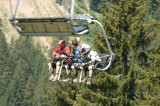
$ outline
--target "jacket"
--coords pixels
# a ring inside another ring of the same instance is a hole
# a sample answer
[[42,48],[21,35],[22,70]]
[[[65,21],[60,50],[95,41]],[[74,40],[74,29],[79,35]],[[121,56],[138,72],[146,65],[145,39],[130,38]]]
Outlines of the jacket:
[[58,45],[56,49],[55,47],[55,49],[52,53],[55,55],[59,54],[59,58],[63,57],[62,56],[61,52],[66,52],[64,53],[70,54],[70,50],[69,46],[65,45],[65,47],[61,49],[60,48]]
[[91,50],[86,54],[82,55],[82,59],[85,60],[87,60],[94,63],[97,62],[101,62],[101,60],[97,53],[98,52],[96,52],[92,50]]
[[[80,52],[79,51],[80,47],[79,46],[75,49],[73,49],[73,54],[77,56],[81,56]],[[82,58],[79,58],[78,61],[78,63],[82,63]]]

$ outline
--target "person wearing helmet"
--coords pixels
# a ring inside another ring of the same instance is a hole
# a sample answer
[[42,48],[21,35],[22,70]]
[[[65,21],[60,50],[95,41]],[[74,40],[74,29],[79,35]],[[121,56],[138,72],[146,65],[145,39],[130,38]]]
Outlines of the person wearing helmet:
[[[82,45],[81,46],[81,50],[80,50],[82,57],[82,58],[84,61],[82,64],[83,67],[85,71],[85,78],[82,80],[88,83],[86,84],[91,84],[92,80],[93,69],[95,64],[98,62],[101,62],[101,60],[96,51],[92,50],[91,49],[89,45],[85,44],[84,44]],[[89,77],[87,80],[86,68],[88,68],[89,72]]]
[[[54,61],[48,64],[49,66],[49,70],[51,75],[49,79],[50,80],[54,81],[58,80],[58,77],[60,68],[60,64],[63,58],[67,57],[63,54],[61,53],[63,52],[67,54],[70,54],[70,50],[69,46],[65,45],[65,41],[64,40],[60,40],[58,43],[57,49],[56,47],[55,50],[51,53],[53,53],[53,57],[54,59],[52,60]],[[56,74],[54,78],[53,72],[54,74],[54,69],[56,69]]]

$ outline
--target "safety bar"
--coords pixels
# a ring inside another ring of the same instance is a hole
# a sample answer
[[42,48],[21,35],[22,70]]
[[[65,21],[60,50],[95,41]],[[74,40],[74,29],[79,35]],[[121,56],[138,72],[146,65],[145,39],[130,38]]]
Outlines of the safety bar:
[[60,79],[61,73],[62,71],[64,59],[63,61],[62,59],[61,64],[60,71],[58,77],[58,82]]
[[14,12],[12,14],[10,19],[14,19],[16,14],[19,2],[19,0],[16,0],[16,4],[14,8]]

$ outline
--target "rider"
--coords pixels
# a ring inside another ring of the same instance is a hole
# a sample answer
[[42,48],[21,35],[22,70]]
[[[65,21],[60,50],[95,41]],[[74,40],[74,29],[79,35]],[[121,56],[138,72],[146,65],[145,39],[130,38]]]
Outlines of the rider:
[[71,45],[71,46],[73,49],[72,53],[73,51],[73,55],[78,56],[80,57],[75,57],[73,60],[74,63],[73,63],[71,67],[75,75],[75,80],[74,78],[73,82],[78,82],[77,75],[78,75],[77,70],[77,69],[80,65],[81,67],[82,61],[81,55],[79,51],[81,49],[79,45],[78,47],[78,41],[76,40],[72,40]]
[[[91,49],[89,45],[85,44],[84,43],[81,47],[81,51],[80,49],[82,57],[82,58],[85,62],[82,63],[82,65],[85,70],[85,77],[83,81],[86,81],[84,82],[88,81],[87,82],[87,84],[91,84],[92,80],[92,76],[94,67],[97,62],[101,62],[101,60],[96,51],[92,50]],[[89,78],[87,79],[86,68],[88,68],[89,72]]]
[[[62,58],[63,58],[67,57],[63,54],[61,53],[63,52],[67,54],[70,54],[70,50],[69,46],[65,45],[65,41],[64,40],[60,40],[58,43],[57,49],[56,47],[55,50],[52,52],[53,54],[54,59],[53,62],[52,62],[48,64],[49,66],[51,77],[48,79],[54,81],[58,80],[58,77],[60,68],[60,64],[62,60]],[[54,77],[53,73],[54,75],[54,70],[56,67],[56,73],[55,77]]]

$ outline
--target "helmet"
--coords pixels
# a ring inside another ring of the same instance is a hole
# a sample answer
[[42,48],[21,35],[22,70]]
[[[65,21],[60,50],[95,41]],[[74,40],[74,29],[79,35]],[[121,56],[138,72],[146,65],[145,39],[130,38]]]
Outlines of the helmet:
[[90,46],[86,44],[83,44],[81,47],[81,54],[83,55],[87,53],[87,52],[91,50]]

